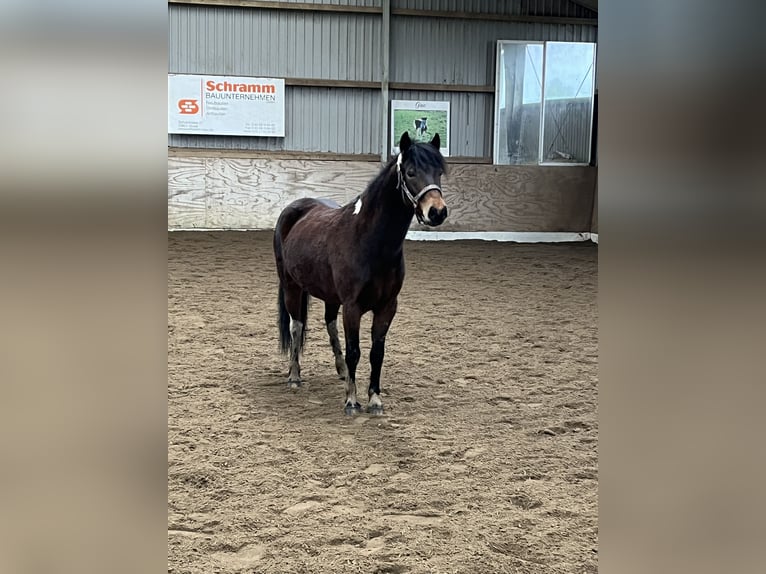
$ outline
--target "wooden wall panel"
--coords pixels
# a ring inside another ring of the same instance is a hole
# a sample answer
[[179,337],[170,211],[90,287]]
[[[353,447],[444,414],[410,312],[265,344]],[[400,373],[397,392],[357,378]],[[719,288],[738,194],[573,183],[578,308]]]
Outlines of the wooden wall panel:
[[530,166],[454,165],[449,167],[449,176],[443,180],[445,199],[450,209],[450,216],[438,230],[451,231],[586,232],[590,230],[591,209],[594,185],[595,169],[585,166]]
[[168,167],[168,228],[185,228],[204,227],[206,213],[205,204],[206,193],[205,178],[205,159],[194,157],[169,158]]
[[[321,197],[333,199],[342,204],[352,200],[381,169],[378,162],[216,157],[206,158],[168,157],[168,228],[257,229],[272,229],[283,206],[300,197]],[[449,172],[442,182],[450,214],[446,222],[434,231],[489,231],[586,232],[591,230],[591,225],[596,169],[589,167],[500,166],[473,164],[449,165]],[[415,222],[413,228],[428,230]]]
[[357,162],[330,162],[295,160],[242,159],[221,158],[208,160],[207,181],[207,221],[210,228],[235,228],[272,229],[282,209],[291,202],[302,197],[320,197],[332,199],[343,205],[365,189],[368,181],[377,173],[377,163]]

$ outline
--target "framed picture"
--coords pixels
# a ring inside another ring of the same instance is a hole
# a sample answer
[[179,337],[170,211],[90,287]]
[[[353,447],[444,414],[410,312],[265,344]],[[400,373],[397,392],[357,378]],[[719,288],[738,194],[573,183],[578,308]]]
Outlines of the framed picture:
[[450,103],[442,101],[427,101],[391,100],[391,154],[399,154],[398,144],[402,134],[407,131],[412,140],[418,142],[428,142],[438,133],[440,137],[440,150],[443,156],[449,157],[449,149]]

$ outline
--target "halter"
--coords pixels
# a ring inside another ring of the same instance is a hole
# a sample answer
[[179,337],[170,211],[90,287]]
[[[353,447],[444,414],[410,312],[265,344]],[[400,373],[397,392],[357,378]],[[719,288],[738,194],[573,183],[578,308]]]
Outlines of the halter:
[[402,194],[402,198],[405,204],[411,203],[414,209],[416,217],[419,223],[424,224],[424,218],[417,208],[420,200],[426,193],[432,190],[438,190],[439,194],[443,196],[440,186],[434,184],[430,184],[421,189],[417,195],[413,195],[410,191],[404,179],[404,177],[401,171],[402,155],[401,152],[398,156],[397,163],[398,187],[400,188]]

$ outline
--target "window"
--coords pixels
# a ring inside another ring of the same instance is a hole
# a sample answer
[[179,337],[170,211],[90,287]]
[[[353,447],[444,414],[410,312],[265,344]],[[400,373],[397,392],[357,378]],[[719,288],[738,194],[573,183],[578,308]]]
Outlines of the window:
[[594,43],[499,41],[497,51],[497,67],[495,109],[494,159],[496,164],[588,164],[590,160],[593,113],[595,47]]

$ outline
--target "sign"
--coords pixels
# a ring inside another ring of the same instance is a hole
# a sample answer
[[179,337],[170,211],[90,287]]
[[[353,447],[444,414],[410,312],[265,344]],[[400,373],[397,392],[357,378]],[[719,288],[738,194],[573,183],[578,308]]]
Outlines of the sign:
[[399,154],[398,143],[403,133],[407,131],[411,140],[415,141],[426,142],[431,140],[437,132],[440,137],[440,150],[443,156],[449,157],[449,149],[450,103],[441,101],[417,101],[391,100],[391,148],[392,154]]
[[168,133],[285,137],[285,86],[284,79],[244,77],[168,74]]

